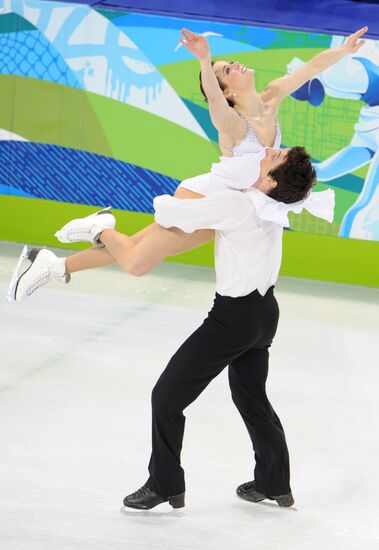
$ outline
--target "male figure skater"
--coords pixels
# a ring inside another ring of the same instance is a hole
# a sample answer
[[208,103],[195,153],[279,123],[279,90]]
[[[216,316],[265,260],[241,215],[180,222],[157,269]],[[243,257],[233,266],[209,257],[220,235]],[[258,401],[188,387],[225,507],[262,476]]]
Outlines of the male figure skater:
[[[185,485],[184,474],[180,459],[185,420],[183,412],[224,368],[229,365],[229,381],[233,400],[243,418],[253,444],[255,455],[254,479],[237,487],[237,494],[243,499],[255,502],[268,498],[286,507],[294,504],[290,486],[289,457],[283,428],[267,397],[265,387],[268,371],[269,349],[277,329],[279,310],[273,291],[280,267],[283,226],[288,225],[288,211],[299,212],[303,207],[329,221],[333,219],[334,193],[330,190],[308,195],[316,179],[309,157],[303,158],[303,162],[289,170],[287,180],[278,185],[273,171],[271,178],[258,181],[252,189],[239,193],[229,190],[217,192],[198,200],[181,200],[168,196],[157,197],[154,201],[156,221],[164,227],[176,227],[186,232],[191,232],[201,228],[215,229],[216,294],[213,307],[201,326],[184,342],[168,363],[152,392],[152,452],[149,465],[150,477],[140,489],[124,498],[124,507],[149,509],[167,500],[173,508],[184,507]],[[235,159],[230,159],[220,176],[226,183],[234,174]],[[247,173],[240,175],[246,179]]]
[[[315,174],[304,148],[295,147],[290,150],[267,149],[257,153],[227,159],[212,168],[213,178],[192,181],[183,182],[182,186],[197,192],[201,189],[208,197],[190,200],[164,196],[155,198],[156,220],[163,227],[177,227],[186,232],[209,228],[215,230],[216,294],[214,305],[204,322],[184,343],[174,355],[153,390],[153,448],[149,466],[150,477],[144,486],[124,499],[124,506],[147,510],[167,500],[174,507],[184,507],[185,482],[180,457],[184,427],[183,411],[228,364],[233,399],[247,427],[255,452],[254,481],[241,484],[236,493],[244,499],[256,502],[266,498],[276,500],[280,506],[291,506],[294,502],[290,488],[289,459],[283,428],[266,395],[265,384],[268,372],[268,351],[276,331],[278,320],[278,307],[273,291],[281,261],[281,244],[283,227],[288,225],[288,211],[300,212],[303,208],[331,222],[334,202],[333,191],[309,194],[315,180]],[[63,242],[80,240],[107,244],[112,236],[114,221],[111,213],[71,221],[58,233]],[[54,266],[46,265],[57,260],[42,258],[40,262],[35,261],[17,280],[12,295],[28,296],[30,286],[33,290],[48,282]],[[61,271],[57,271],[57,278],[66,274],[63,266]],[[233,187],[245,190],[236,192]]]

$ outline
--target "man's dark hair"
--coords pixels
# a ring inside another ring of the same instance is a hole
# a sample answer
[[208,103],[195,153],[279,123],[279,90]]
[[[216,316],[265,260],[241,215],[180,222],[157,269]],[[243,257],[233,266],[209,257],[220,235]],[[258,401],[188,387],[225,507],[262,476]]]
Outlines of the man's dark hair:
[[274,199],[287,204],[297,202],[304,199],[310,192],[313,186],[316,182],[316,172],[312,166],[310,157],[303,147],[296,146],[290,149],[286,159],[280,166],[269,172],[269,176],[277,182],[277,186],[267,195]]
[[[204,97],[206,102],[208,102],[208,101],[207,97],[203,88],[201,77],[201,70],[199,74],[200,89]],[[225,90],[227,86],[218,78],[216,77],[218,81],[220,87],[223,92]],[[232,99],[227,99],[227,101],[230,107],[234,107],[235,103]],[[211,62],[212,68],[215,62],[211,60]]]

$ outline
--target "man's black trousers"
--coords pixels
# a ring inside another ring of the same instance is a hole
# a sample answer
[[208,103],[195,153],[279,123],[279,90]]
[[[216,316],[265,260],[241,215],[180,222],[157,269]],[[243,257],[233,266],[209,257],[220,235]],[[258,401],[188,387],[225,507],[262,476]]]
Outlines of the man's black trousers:
[[271,287],[263,298],[257,291],[243,297],[233,298],[216,294],[213,307],[201,326],[184,342],[171,359],[159,379],[152,392],[152,452],[149,468],[150,477],[147,484],[158,494],[165,497],[181,494],[185,489],[184,472],[180,464],[180,456],[184,431],[185,418],[183,412],[224,368],[229,365],[229,380],[232,398],[245,423],[253,445],[255,456],[254,477],[257,491],[267,495],[281,495],[289,492],[289,457],[284,432],[279,419],[267,398],[265,386],[268,373],[269,348],[277,329],[279,309]]

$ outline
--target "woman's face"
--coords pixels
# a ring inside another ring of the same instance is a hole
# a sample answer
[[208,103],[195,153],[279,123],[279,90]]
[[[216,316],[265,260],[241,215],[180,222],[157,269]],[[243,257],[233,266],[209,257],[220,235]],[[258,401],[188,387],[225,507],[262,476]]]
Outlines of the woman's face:
[[219,81],[225,85],[225,92],[230,91],[241,91],[250,88],[254,82],[254,70],[247,67],[237,61],[225,62],[227,61],[216,61],[213,65],[213,70]]

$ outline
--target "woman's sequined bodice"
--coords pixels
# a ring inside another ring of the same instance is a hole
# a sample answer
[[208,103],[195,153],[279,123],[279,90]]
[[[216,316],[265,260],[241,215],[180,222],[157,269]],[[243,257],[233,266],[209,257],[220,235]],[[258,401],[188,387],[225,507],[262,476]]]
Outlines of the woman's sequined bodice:
[[[253,152],[257,152],[261,150],[265,147],[261,142],[255,133],[249,121],[241,112],[236,109],[237,113],[246,121],[247,127],[247,132],[244,138],[237,144],[231,148],[227,148],[222,145],[222,148],[230,152],[232,156],[239,156]],[[276,134],[274,143],[273,148],[279,148],[281,143],[281,131],[277,117],[275,111],[274,112],[276,127]]]

